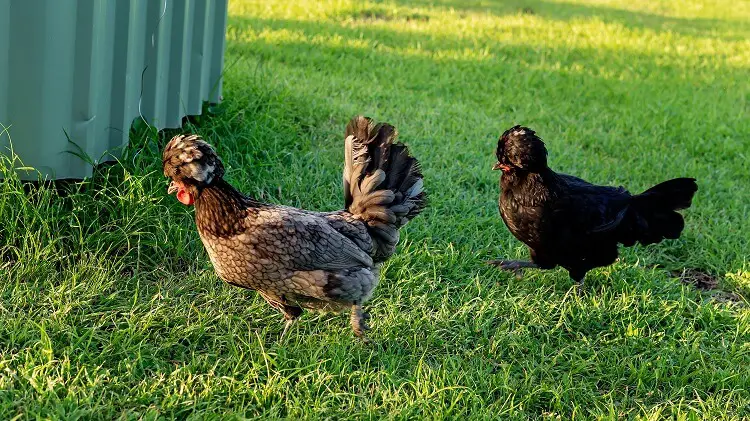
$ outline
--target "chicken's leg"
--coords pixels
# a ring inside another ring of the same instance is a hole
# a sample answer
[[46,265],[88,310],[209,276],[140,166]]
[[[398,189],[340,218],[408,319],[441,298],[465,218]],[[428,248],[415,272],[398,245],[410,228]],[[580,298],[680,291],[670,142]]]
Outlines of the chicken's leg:
[[283,305],[280,310],[284,316],[285,320],[285,324],[280,339],[283,339],[288,330],[294,323],[299,317],[302,313],[302,309],[298,307]]
[[491,260],[486,262],[486,263],[497,267],[503,270],[516,272],[521,269],[528,268],[540,268],[534,263],[529,261],[509,260]]
[[369,319],[369,315],[363,311],[361,304],[353,304],[351,310],[350,323],[355,334],[364,341],[368,342],[365,332],[370,329],[365,320]]
[[529,261],[507,260],[491,260],[486,262],[486,263],[497,267],[501,269],[506,271],[513,272],[516,276],[520,278],[522,274],[522,270],[526,268],[540,268],[537,264]]
[[285,322],[284,326],[280,339],[283,339],[286,334],[288,330],[291,326],[297,320],[295,319],[287,319]]
[[498,267],[502,270],[511,272],[516,275],[517,280],[521,278],[523,274],[523,269],[528,268],[540,268],[537,264],[529,261],[507,260],[490,260],[485,263]]
[[570,277],[576,282],[576,292],[580,292],[583,290],[584,282],[586,271],[584,270],[568,269]]

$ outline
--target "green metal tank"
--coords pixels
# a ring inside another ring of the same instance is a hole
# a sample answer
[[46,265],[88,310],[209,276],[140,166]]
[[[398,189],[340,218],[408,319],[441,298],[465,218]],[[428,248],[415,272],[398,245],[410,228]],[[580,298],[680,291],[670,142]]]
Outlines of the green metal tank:
[[[135,118],[142,115],[148,123],[160,129],[180,127],[183,116],[201,114],[203,101],[219,102],[228,0],[0,0],[0,124],[0,154],[8,154],[11,140],[13,149],[25,166],[35,167],[47,179],[82,178],[91,175],[92,166],[67,151],[77,151],[76,144],[90,157],[101,161],[113,158],[106,154],[127,144],[129,130]],[[25,178],[37,179],[35,173],[24,173]]]

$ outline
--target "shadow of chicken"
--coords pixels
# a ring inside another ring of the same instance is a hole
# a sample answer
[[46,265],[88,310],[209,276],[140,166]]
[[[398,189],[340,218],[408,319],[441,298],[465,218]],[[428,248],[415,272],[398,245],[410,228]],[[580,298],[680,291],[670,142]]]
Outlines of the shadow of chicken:
[[423,179],[418,161],[410,155],[406,146],[396,141],[398,131],[390,124],[376,124],[369,118],[358,116],[351,120],[345,129],[345,164],[343,174],[345,209],[333,212],[315,212],[261,202],[238,191],[224,179],[224,167],[213,147],[194,134],[174,136],[163,151],[163,174],[171,179],[167,193],[175,194],[182,204],[195,206],[195,220],[201,240],[219,277],[231,285],[255,290],[272,306],[280,311],[286,320],[282,337],[304,309],[336,312],[349,311],[351,327],[356,335],[366,340],[367,316],[362,307],[371,297],[379,279],[379,266],[395,252],[400,229],[426,207],[426,194],[423,189]]
[[685,227],[683,217],[677,210],[689,208],[698,186],[693,178],[677,178],[663,182],[638,195],[632,195],[623,187],[598,186],[573,176],[554,172],[547,165],[547,151],[543,141],[529,127],[515,126],[503,133],[498,142],[496,153],[497,161],[492,170],[501,170],[499,208],[503,220],[512,234],[529,247],[531,261],[495,260],[488,262],[505,270],[517,272],[525,268],[551,269],[560,266],[566,269],[572,279],[581,285],[587,272],[594,268],[610,265],[618,259],[618,243],[628,247],[638,242],[644,245],[658,243],[665,239],[677,239]]

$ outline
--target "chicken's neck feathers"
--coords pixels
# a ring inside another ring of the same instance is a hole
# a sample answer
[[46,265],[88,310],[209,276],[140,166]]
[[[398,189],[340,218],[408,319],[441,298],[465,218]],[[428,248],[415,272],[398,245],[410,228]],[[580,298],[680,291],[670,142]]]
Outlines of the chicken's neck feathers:
[[264,205],[264,204],[242,193],[222,178],[220,178],[201,190],[195,201],[195,218],[199,230],[217,236],[231,236],[244,231],[244,220],[248,215],[250,210]]
[[539,206],[556,195],[559,178],[555,172],[548,168],[538,172],[516,171],[503,174],[500,181],[502,191],[500,199],[513,200],[524,206]]

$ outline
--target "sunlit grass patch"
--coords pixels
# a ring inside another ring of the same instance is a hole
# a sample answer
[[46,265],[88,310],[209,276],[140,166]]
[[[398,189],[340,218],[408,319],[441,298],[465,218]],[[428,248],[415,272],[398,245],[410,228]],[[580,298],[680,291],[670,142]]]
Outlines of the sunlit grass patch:
[[[254,293],[227,286],[215,276],[195,230],[191,212],[166,195],[159,150],[174,132],[156,134],[141,126],[117,163],[99,168],[90,180],[65,184],[25,184],[12,174],[15,164],[1,158],[0,209],[0,419],[22,414],[42,418],[205,418],[213,416],[283,418],[637,418],[745,419],[749,417],[750,269],[748,127],[750,11],[746,3],[711,1],[492,1],[488,0],[318,1],[230,1],[224,103],[185,127],[211,140],[227,166],[227,178],[240,189],[262,200],[318,210],[341,208],[342,131],[349,118],[360,113],[393,123],[422,164],[431,207],[403,230],[398,254],[384,266],[381,283],[370,305],[373,345],[365,346],[353,339],[345,316],[307,314],[281,342],[282,319]],[[547,142],[552,167],[600,183],[624,185],[635,193],[669,177],[695,176],[700,186],[680,240],[624,250],[617,264],[589,272],[584,293],[576,295],[564,271],[527,271],[521,280],[483,264],[492,257],[524,258],[527,250],[507,232],[497,212],[497,175],[490,170],[497,135],[517,122],[532,126]],[[715,289],[699,291],[679,279],[683,269],[697,270],[716,279]]]

